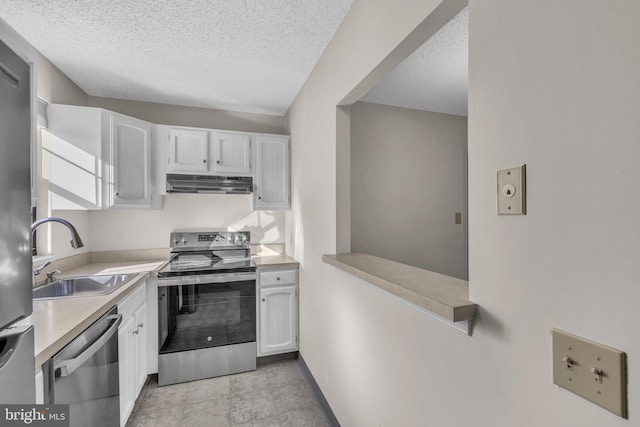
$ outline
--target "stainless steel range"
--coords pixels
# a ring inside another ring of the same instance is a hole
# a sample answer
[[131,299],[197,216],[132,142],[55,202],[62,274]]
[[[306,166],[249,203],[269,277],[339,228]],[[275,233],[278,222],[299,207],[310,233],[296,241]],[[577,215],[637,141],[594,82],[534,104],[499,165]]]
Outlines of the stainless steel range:
[[158,272],[159,336],[159,351],[158,384],[164,385],[248,371],[256,369],[256,267],[250,257],[250,232],[171,232],[171,257],[169,263]]

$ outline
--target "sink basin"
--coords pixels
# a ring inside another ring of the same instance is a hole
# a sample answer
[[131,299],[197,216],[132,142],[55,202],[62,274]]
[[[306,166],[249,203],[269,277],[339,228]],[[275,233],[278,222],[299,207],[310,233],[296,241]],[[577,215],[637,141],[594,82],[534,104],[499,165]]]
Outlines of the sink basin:
[[122,274],[118,275],[102,275],[75,277],[60,279],[33,289],[33,299],[37,300],[41,299],[45,299],[89,296],[110,294],[127,282],[133,276],[128,274]]

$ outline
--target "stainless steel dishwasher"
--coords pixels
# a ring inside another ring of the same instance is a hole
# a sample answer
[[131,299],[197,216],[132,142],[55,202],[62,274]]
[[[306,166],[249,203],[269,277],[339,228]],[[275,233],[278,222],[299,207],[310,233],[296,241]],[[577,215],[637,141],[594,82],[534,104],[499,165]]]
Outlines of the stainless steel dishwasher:
[[95,322],[52,358],[44,364],[45,385],[46,393],[44,402],[54,404],[69,404],[69,418],[70,426],[87,427],[118,427],[120,422],[119,411],[118,327],[123,317],[117,313],[116,306]]

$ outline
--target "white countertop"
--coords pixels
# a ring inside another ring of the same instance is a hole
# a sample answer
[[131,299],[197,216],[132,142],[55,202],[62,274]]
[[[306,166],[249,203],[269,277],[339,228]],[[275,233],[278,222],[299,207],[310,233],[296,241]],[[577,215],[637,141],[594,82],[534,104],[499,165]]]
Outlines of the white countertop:
[[88,264],[76,269],[65,272],[61,277],[106,274],[136,274],[129,282],[111,294],[87,297],[65,298],[33,301],[33,313],[29,319],[34,326],[35,340],[35,353],[36,371],[47,360],[59,351],[74,338],[146,280],[151,272],[155,271],[165,260],[158,261],[109,263]]

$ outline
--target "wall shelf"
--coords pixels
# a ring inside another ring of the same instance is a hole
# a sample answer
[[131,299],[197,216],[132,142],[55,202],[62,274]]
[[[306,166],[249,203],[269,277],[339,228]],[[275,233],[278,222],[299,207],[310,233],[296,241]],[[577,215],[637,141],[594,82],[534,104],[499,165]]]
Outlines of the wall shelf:
[[426,270],[367,254],[351,253],[324,255],[323,261],[378,287],[442,320],[470,334],[471,330],[471,324],[477,313],[477,305],[469,300],[468,281]]

